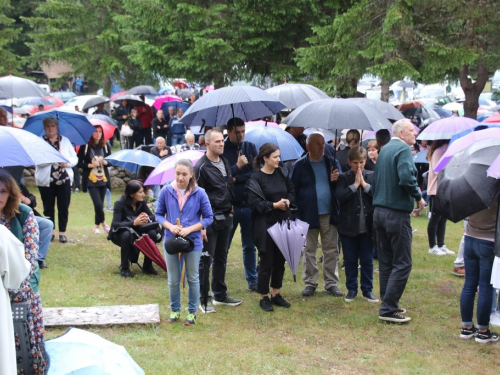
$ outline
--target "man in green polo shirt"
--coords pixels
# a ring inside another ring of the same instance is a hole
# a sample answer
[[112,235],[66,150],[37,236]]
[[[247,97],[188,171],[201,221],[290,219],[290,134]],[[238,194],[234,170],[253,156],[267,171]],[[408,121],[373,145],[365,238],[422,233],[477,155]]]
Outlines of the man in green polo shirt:
[[417,170],[414,164],[410,147],[415,143],[415,131],[411,122],[407,118],[396,122],[393,126],[393,138],[381,149],[377,162],[372,184],[373,190],[374,226],[379,242],[379,264],[380,294],[382,302],[379,314],[380,320],[403,323],[412,319],[404,316],[405,310],[399,307],[399,301],[404,291],[412,266],[411,248],[412,242],[412,232],[410,214],[414,208],[414,204],[416,200],[422,210],[425,206],[425,202],[422,198],[417,182]]

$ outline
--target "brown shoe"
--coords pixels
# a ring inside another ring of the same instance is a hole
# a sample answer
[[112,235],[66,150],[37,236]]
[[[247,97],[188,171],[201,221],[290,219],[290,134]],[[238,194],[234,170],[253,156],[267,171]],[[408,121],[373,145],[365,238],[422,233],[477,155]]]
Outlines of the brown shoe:
[[454,267],[452,271],[453,274],[460,277],[464,277],[465,275],[465,268],[463,267]]

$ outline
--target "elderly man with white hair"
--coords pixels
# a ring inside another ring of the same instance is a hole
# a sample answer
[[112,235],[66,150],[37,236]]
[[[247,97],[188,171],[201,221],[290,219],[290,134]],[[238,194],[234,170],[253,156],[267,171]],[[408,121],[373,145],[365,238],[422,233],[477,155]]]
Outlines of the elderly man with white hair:
[[405,289],[412,267],[411,247],[412,243],[412,232],[410,214],[413,210],[415,200],[422,210],[425,206],[425,202],[418,187],[417,174],[410,147],[414,144],[416,135],[413,124],[407,118],[396,122],[393,126],[393,137],[380,151],[372,183],[373,190],[374,226],[379,243],[379,268],[381,307],[379,313],[379,318],[384,321],[403,323],[412,319],[403,315],[407,311],[399,306],[399,301]]
[[156,140],[156,146],[155,146],[150,149],[150,153],[158,157],[163,160],[164,159],[165,159],[173,154],[171,148],[167,146],[166,147],[165,139],[162,137],[157,137]]
[[200,145],[197,143],[195,143],[195,137],[192,133],[188,133],[187,135],[186,133],[185,139],[186,143],[184,143],[181,147],[180,151],[197,150],[201,149],[200,148]]

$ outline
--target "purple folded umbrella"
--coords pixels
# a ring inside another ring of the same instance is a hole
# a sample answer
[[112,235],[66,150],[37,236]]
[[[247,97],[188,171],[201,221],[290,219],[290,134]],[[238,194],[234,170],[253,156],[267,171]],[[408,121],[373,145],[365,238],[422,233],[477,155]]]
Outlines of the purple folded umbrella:
[[434,172],[439,172],[445,168],[454,154],[465,149],[471,145],[481,140],[489,138],[496,138],[500,139],[500,128],[490,128],[482,130],[474,131],[461,138],[458,139],[451,144],[449,146],[446,152],[442,156],[434,170]]
[[452,136],[464,130],[472,129],[479,123],[476,120],[465,117],[450,117],[442,119],[433,122],[423,130],[417,138],[417,140],[428,140],[451,139]]
[[145,182],[145,186],[152,185],[162,185],[169,182],[173,181],[175,178],[175,165],[178,160],[184,159],[188,159],[195,165],[198,160],[205,154],[205,150],[187,150],[189,151],[180,152],[173,155],[164,160],[156,166],[149,176]]

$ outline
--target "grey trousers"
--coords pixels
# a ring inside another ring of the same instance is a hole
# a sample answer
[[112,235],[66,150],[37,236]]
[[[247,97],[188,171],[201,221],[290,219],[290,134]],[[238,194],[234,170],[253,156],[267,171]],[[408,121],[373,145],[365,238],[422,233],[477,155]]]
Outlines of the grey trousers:
[[382,207],[375,207],[374,214],[374,228],[377,233],[379,249],[379,265],[380,295],[382,302],[379,315],[382,315],[398,311],[399,306],[399,301],[405,289],[412,267],[412,257],[411,253],[412,239],[412,232],[410,216],[408,212],[400,211]]

